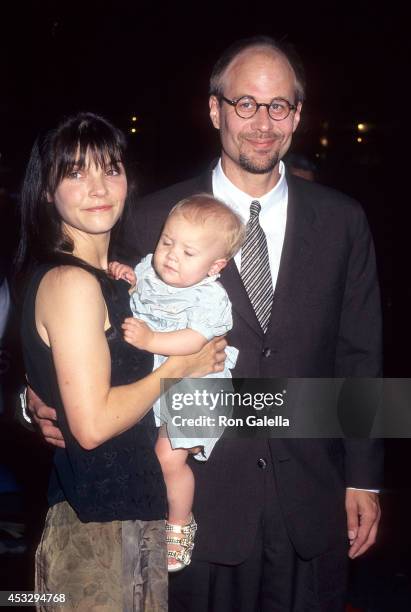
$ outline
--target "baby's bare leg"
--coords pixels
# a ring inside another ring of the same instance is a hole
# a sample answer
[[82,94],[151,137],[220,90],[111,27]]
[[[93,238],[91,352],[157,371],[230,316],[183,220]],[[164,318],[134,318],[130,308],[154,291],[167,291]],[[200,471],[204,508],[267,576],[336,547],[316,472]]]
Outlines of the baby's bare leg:
[[168,507],[169,507],[168,522],[179,525],[184,525],[189,522],[192,508],[194,493],[194,477],[191,469],[187,464],[188,451],[185,449],[172,449],[170,442],[167,436],[161,434],[156,444],[156,453],[159,459],[163,473],[167,489]]

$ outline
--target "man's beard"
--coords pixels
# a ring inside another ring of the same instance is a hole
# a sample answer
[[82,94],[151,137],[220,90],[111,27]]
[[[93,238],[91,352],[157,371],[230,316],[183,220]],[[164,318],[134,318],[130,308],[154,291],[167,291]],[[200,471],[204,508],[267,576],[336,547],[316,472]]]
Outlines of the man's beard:
[[250,173],[255,174],[266,174],[271,172],[278,164],[280,159],[279,152],[275,152],[269,158],[261,159],[258,163],[254,160],[249,158],[246,154],[241,153],[239,157],[239,163],[240,167]]

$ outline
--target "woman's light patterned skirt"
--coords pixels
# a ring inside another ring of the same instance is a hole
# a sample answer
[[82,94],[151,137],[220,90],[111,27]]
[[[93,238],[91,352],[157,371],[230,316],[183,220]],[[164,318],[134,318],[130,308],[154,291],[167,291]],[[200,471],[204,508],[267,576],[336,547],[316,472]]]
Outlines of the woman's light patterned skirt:
[[39,593],[64,593],[67,601],[65,605],[37,607],[44,612],[71,610],[94,612],[167,612],[167,564],[164,521],[123,521],[82,523],[66,501],[49,508],[41,540],[36,553],[35,574],[35,590]]

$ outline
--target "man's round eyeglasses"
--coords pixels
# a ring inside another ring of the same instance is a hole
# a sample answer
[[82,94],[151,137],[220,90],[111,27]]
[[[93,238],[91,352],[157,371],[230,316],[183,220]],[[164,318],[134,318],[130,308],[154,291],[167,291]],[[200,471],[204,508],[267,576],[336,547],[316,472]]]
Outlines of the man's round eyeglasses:
[[289,103],[288,101],[282,98],[275,98],[269,103],[259,103],[251,96],[244,96],[238,99],[231,100],[221,95],[219,99],[234,107],[237,115],[242,118],[247,119],[252,117],[256,114],[260,107],[266,107],[269,115],[273,120],[279,121],[287,118],[291,111],[295,111],[297,106]]

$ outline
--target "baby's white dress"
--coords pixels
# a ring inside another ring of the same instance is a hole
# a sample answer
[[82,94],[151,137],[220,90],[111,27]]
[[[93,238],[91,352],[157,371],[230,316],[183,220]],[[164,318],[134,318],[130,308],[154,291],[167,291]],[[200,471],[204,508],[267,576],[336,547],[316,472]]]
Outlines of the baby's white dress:
[[[179,288],[168,285],[158,277],[152,265],[152,254],[148,254],[135,268],[137,283],[135,290],[131,295],[130,306],[134,317],[144,321],[155,332],[169,332],[189,328],[200,333],[208,340],[226,333],[232,328],[232,320],[231,303],[223,286],[218,282],[219,274],[207,277],[194,286]],[[186,427],[180,428],[174,424],[174,418],[179,412],[171,411],[169,394],[165,393],[153,406],[157,425],[166,424],[169,439],[173,448],[192,448],[198,446],[204,447],[204,452],[194,456],[201,461],[207,459],[212,449],[224,430],[220,416],[230,417],[233,407],[222,402],[211,412],[209,406],[197,404],[190,409],[190,417],[207,416],[207,425],[203,427]],[[235,366],[239,350],[229,346],[226,351],[225,369],[221,372],[211,374],[204,378],[232,379],[230,370]],[[199,388],[198,379],[184,379],[171,387],[172,394],[181,393],[192,393]],[[220,389],[225,393],[233,391],[232,382],[228,380],[213,384],[212,389],[216,393]],[[154,369],[158,368],[167,357],[155,354],[154,359]],[[188,416],[186,407],[183,415]],[[200,431],[204,436],[197,436]]]

